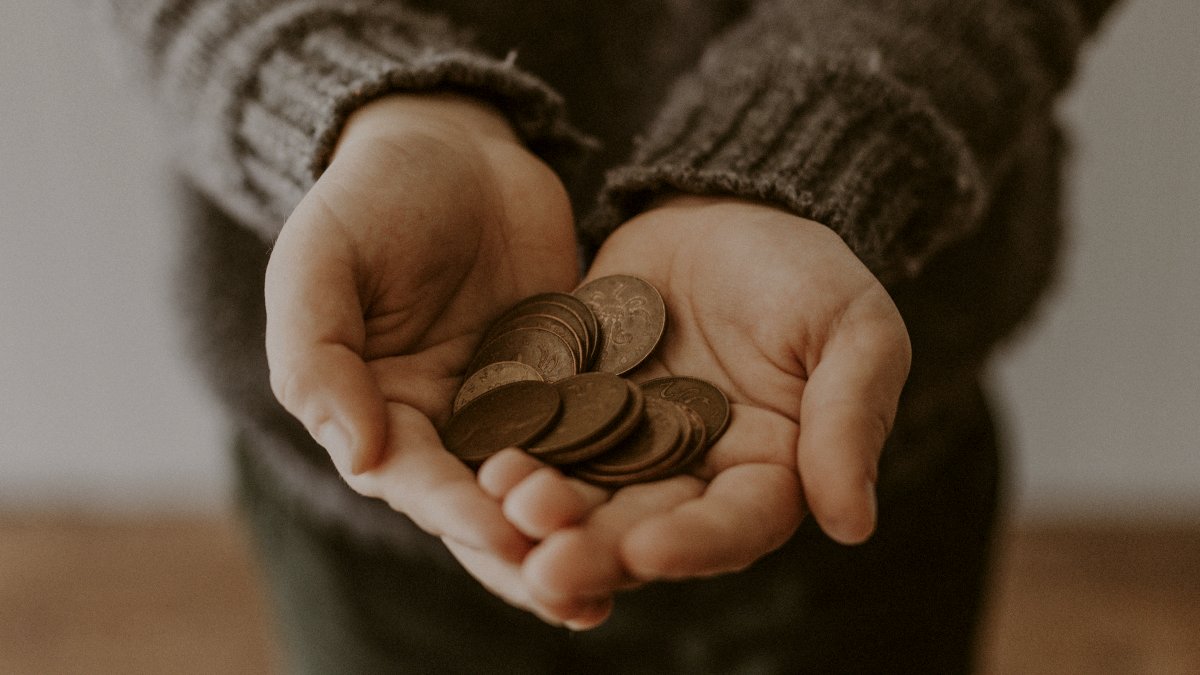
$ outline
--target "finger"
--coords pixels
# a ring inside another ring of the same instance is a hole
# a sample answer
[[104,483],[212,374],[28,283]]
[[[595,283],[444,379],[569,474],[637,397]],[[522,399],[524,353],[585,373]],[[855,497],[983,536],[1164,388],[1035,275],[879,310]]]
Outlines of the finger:
[[520,568],[515,564],[447,539],[445,545],[467,571],[489,591],[509,604],[532,613],[551,625],[565,625],[573,630],[583,630],[595,627],[604,621],[611,612],[613,605],[612,596],[551,607],[536,602],[520,575]]
[[564,625],[571,630],[578,631],[590,630],[600,625],[611,615],[615,605],[615,600],[611,596],[581,604],[573,617],[564,621]]
[[560,529],[579,523],[595,508],[608,499],[608,491],[568,477],[517,448],[509,448],[491,457],[480,468],[478,474],[479,484],[486,494],[502,501],[504,514],[521,532],[532,539],[539,540]]
[[532,540],[542,540],[558,530],[581,523],[590,512],[608,499],[608,492],[601,488],[567,477],[552,467],[543,467],[528,475],[509,492],[503,501],[503,513],[514,526]]
[[323,445],[341,470],[359,474],[374,464],[381,455],[386,427],[384,401],[362,357],[365,328],[350,253],[328,242],[317,241],[301,221],[313,211],[300,208],[285,227],[274,248],[266,273],[265,298],[267,315],[266,346],[273,391],[285,408],[300,420],[317,441]]
[[583,525],[553,533],[533,549],[524,561],[522,573],[536,599],[547,604],[576,599],[594,599],[637,584],[625,569],[621,558],[620,543],[625,534],[643,520],[670,510],[679,504],[696,497],[703,491],[703,482],[690,476],[680,476],[671,479],[619,489],[608,502],[597,508]]
[[358,475],[342,474],[347,483],[362,494],[382,499],[394,509],[407,515],[422,529],[429,533],[482,551],[491,552],[508,561],[519,562],[529,550],[531,544],[503,515],[499,504],[480,489],[473,472],[445,449],[427,417],[411,407],[392,403],[388,408],[389,420],[388,446],[391,450],[376,468]]
[[501,451],[486,460],[479,468],[477,479],[484,492],[495,499],[503,500],[514,487],[531,474],[547,465],[517,448],[509,448]]
[[678,579],[708,576],[742,569],[786,542],[800,524],[802,515],[799,477],[790,468],[776,464],[742,464],[723,471],[714,478],[702,495],[640,524],[625,537],[621,545],[621,553],[625,568],[639,580]]
[[532,611],[545,621],[558,625],[564,625],[573,630],[579,631],[596,627],[609,617],[613,608],[614,600],[612,593],[603,596],[591,597],[556,598],[549,601],[534,597],[532,601]]
[[[513,606],[537,613],[534,601],[525,583],[521,578],[519,566],[490,554],[449,539],[443,539],[444,544],[466,570],[490,592]],[[549,622],[551,617],[538,615]]]
[[879,455],[890,431],[909,364],[907,337],[897,317],[894,322],[878,322],[860,326],[848,320],[824,347],[819,364],[812,370],[801,404],[800,431],[797,447],[797,461],[806,500],[816,520],[830,537],[844,544],[862,543],[873,533],[876,520],[875,485]]

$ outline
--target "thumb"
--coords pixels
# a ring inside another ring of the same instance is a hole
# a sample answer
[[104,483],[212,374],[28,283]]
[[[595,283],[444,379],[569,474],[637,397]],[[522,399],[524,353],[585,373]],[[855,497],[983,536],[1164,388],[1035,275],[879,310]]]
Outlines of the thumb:
[[273,249],[265,278],[266,346],[272,390],[285,408],[300,420],[316,441],[325,447],[340,470],[358,474],[372,468],[381,458],[387,426],[384,400],[362,356],[365,339],[363,312],[354,271],[354,254],[344,239],[316,232],[303,221],[306,211],[302,204],[283,229]]
[[869,537],[876,524],[875,484],[880,453],[891,429],[911,358],[908,337],[897,312],[893,308],[862,322],[847,318],[829,340],[806,385],[802,398],[797,456],[805,496],[812,513],[825,532],[840,543],[860,543]]

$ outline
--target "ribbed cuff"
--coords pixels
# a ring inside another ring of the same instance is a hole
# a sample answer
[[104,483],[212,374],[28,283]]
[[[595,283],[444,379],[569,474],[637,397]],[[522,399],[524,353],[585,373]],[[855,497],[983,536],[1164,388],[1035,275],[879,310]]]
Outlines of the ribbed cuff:
[[486,100],[503,112],[524,142],[558,171],[569,174],[590,141],[568,125],[562,99],[542,82],[517,68],[512,57],[502,61],[468,50],[442,22],[416,14],[399,23],[394,16],[334,13],[305,15],[275,27],[270,49],[261,55],[256,78],[247,86],[235,125],[234,163],[243,173],[243,192],[251,201],[239,215],[252,221],[268,239],[276,235],[284,220],[326,166],[347,118],[366,103],[388,94],[403,91],[454,91]]
[[867,64],[812,63],[801,54],[785,54],[750,71],[744,68],[722,72],[720,63],[709,59],[699,75],[681,81],[652,131],[639,144],[630,163],[609,173],[597,212],[586,227],[593,245],[626,220],[646,208],[655,197],[674,192],[733,196],[769,202],[834,229],[871,270],[884,280],[914,275],[930,253],[971,227],[979,218],[987,189],[967,144],[920,95]]

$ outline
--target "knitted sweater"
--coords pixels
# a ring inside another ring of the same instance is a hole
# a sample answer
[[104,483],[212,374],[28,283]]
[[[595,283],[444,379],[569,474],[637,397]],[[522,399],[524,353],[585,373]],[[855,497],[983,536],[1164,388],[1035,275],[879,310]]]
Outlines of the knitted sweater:
[[112,0],[109,18],[169,121],[196,222],[182,284],[198,352],[217,391],[241,427],[255,435],[261,459],[298,507],[385,539],[398,537],[391,515],[356,498],[338,479],[325,455],[275,402],[267,384],[263,343],[262,274],[270,244],[287,216],[323,170],[347,115],[374,98],[396,91],[452,90],[481,97],[505,113],[523,140],[563,176],[581,219],[580,238],[589,249],[660,194],[679,191],[750,198],[775,204],[834,229],[892,293],[911,333],[915,361],[881,471],[881,490],[901,490],[934,470],[950,449],[961,390],[973,385],[989,351],[1028,315],[1050,280],[1060,231],[1057,186],[1063,145],[1054,120],[1053,104],[1070,79],[1082,46],[1113,0],[615,0],[587,3],[444,0]]

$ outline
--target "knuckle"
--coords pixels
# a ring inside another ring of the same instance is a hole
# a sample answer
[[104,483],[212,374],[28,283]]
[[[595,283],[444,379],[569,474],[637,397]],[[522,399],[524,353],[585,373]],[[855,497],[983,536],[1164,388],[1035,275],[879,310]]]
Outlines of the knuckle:
[[866,422],[879,446],[882,446],[892,432],[894,423],[894,411],[886,409],[875,409],[869,415]]
[[302,371],[294,367],[282,365],[278,365],[270,367],[269,381],[272,392],[280,403],[291,412],[296,413],[302,396]]
[[283,407],[294,416],[312,433],[330,419],[330,413],[323,406],[315,405],[312,394],[319,385],[319,380],[311,370],[296,363],[289,363],[270,368],[269,381],[272,392]]

